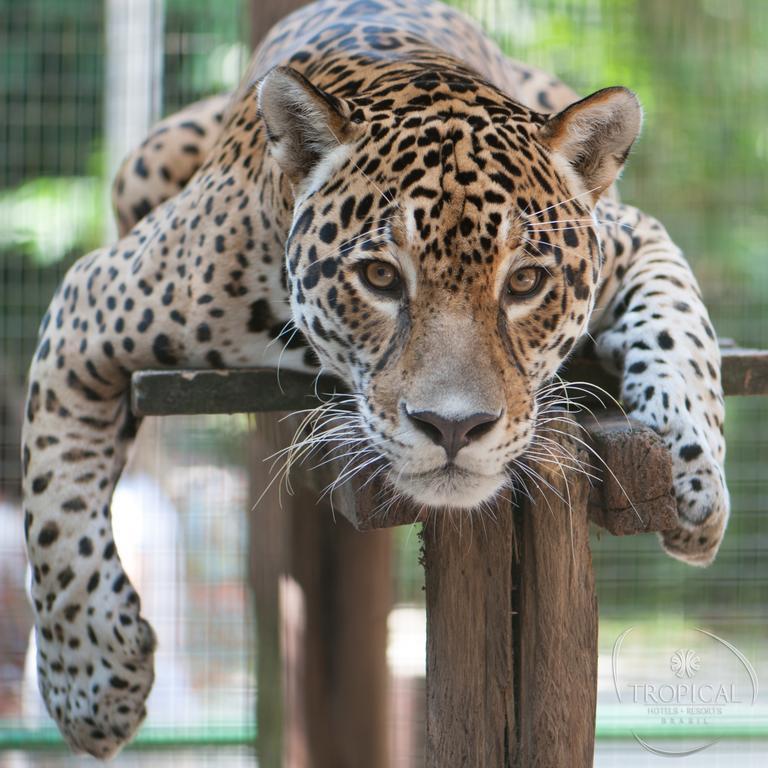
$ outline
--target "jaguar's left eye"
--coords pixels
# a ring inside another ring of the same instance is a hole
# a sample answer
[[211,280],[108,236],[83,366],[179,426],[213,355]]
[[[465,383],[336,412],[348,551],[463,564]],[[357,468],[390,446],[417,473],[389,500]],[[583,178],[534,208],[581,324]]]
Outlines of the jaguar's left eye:
[[364,283],[371,289],[378,292],[389,294],[393,294],[399,292],[401,288],[401,277],[397,269],[391,263],[381,260],[370,260],[360,264],[360,273]]
[[516,298],[528,298],[538,292],[544,283],[545,269],[538,267],[523,267],[512,271],[507,279],[506,289],[509,296]]

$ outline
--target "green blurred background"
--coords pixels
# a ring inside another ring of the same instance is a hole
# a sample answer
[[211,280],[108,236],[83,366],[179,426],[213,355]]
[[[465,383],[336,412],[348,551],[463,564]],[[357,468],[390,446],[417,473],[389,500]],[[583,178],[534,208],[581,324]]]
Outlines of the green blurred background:
[[[645,128],[621,184],[623,198],[661,219],[692,261],[719,334],[746,346],[768,346],[768,3],[756,0],[457,0],[510,54],[557,74],[582,94],[616,83],[634,88],[645,106]],[[131,13],[132,0],[0,0],[0,406],[0,500],[11,520],[18,503],[17,416],[24,374],[41,316],[60,277],[73,260],[102,243],[108,235],[108,175],[117,158],[109,156],[105,115],[111,97],[106,78],[108,5]],[[154,727],[150,717],[147,739],[193,740],[215,721],[221,750],[213,764],[253,764],[246,745],[253,735],[252,622],[242,539],[228,537],[234,519],[245,525],[244,419],[201,418],[162,420],[147,439],[144,472],[153,475],[178,512],[178,570],[169,577],[181,594],[169,618],[187,629],[174,651],[184,669],[198,670],[187,683],[200,705]],[[728,475],[734,514],[716,565],[704,570],[690,569],[663,556],[653,537],[595,540],[593,548],[601,609],[601,664],[624,628],[643,625],[652,633],[671,625],[704,626],[729,638],[762,670],[768,657],[768,479],[768,402],[736,397],[727,402]],[[249,53],[247,1],[166,0],[155,3],[161,115],[199,98],[233,87]],[[19,677],[27,641],[17,540],[11,535],[0,539],[0,606],[10,639],[0,646],[0,766],[10,755],[2,746],[55,743],[45,720],[24,714]],[[397,551],[395,589],[399,606],[421,607],[423,600],[416,536],[402,530]],[[733,725],[732,736],[753,755],[763,755],[756,739],[768,737],[764,697],[760,706]],[[609,696],[601,693],[598,720],[600,744],[625,735]],[[418,765],[417,742],[399,765]],[[44,759],[63,766],[65,757]]]

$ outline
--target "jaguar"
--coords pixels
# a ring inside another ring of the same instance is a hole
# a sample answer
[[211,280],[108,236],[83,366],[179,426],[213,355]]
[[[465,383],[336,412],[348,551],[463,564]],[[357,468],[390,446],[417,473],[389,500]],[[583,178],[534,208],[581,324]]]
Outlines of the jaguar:
[[120,239],[81,258],[67,273],[41,323],[38,346],[30,370],[22,449],[25,523],[36,624],[38,684],[49,711],[73,749],[108,758],[130,739],[145,717],[156,639],[120,561],[110,522],[110,499],[139,425],[128,399],[131,373],[139,369],[262,366],[335,374],[354,395],[355,433],[386,467],[386,481],[396,493],[432,507],[476,510],[509,484],[508,465],[525,458],[541,433],[542,399],[564,361],[584,342],[620,378],[621,400],[629,414],[658,432],[672,453],[679,527],[660,536],[663,548],[676,559],[703,566],[715,558],[730,511],[724,475],[723,406],[718,343],[695,279],[680,250],[657,220],[618,200],[614,184],[641,129],[642,112],[636,96],[625,87],[606,87],[583,99],[547,73],[508,58],[469,18],[434,0],[318,0],[282,20],[258,47],[236,92],[194,105],[160,123],[122,165],[113,188]]

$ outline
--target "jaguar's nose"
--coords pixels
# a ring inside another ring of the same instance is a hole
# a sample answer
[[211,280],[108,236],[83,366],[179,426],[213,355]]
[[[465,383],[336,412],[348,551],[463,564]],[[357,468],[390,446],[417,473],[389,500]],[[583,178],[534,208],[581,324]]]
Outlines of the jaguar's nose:
[[453,460],[461,449],[488,432],[500,418],[500,414],[482,413],[476,413],[464,418],[456,419],[447,418],[433,411],[418,411],[410,412],[406,407],[405,412],[415,428],[424,434],[436,444],[442,446],[445,450],[449,461]]

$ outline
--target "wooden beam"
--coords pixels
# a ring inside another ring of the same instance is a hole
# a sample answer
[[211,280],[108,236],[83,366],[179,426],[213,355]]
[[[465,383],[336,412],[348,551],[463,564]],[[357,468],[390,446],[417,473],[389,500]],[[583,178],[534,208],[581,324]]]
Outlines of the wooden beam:
[[589,541],[590,520],[618,536],[664,530],[677,524],[670,455],[659,435],[617,412],[594,415],[580,424],[564,420],[554,425],[552,449],[568,464],[580,463],[596,480],[569,468],[561,472],[550,463],[532,466],[546,482],[528,498],[497,498],[488,514],[432,510],[428,513],[403,500],[383,514],[389,493],[375,475],[364,472],[339,488],[333,505],[362,530],[422,521],[427,613],[427,709],[426,768],[442,768],[447,765],[470,765],[474,768],[548,768],[552,767],[587,768],[592,765],[596,699],[598,614]]
[[[721,374],[724,396],[768,396],[768,351],[764,350],[742,348],[721,343]],[[603,368],[599,360],[589,357],[574,357],[567,364],[562,373],[565,379],[571,381],[584,381],[603,388],[614,397],[618,397],[618,379]]]
[[296,479],[294,496],[283,495],[283,508],[277,511],[284,519],[288,532],[290,560],[285,573],[293,600],[294,643],[284,646],[283,670],[290,696],[286,709],[287,736],[283,766],[290,768],[337,768],[341,766],[365,766],[369,768],[387,768],[389,739],[387,711],[388,673],[386,663],[387,619],[392,606],[391,583],[391,531],[381,530],[361,537],[344,518],[335,518],[328,499],[318,500],[318,491]]
[[134,373],[132,380],[132,410],[136,416],[247,413],[301,410],[318,404],[317,393],[323,398],[342,389],[337,379],[289,371],[278,374],[274,368],[255,368],[251,369],[212,370],[178,370],[168,371],[150,370]]
[[435,514],[423,530],[427,623],[427,665],[426,768],[445,768],[449,766],[480,768],[498,768],[509,765],[516,739],[512,566],[515,538],[511,502],[503,499],[494,506],[495,522],[475,520],[472,525],[469,516]]
[[726,396],[760,396],[768,394],[768,353],[764,350],[735,348],[733,349],[722,349],[722,372],[724,392]]
[[[135,415],[140,416],[206,413],[238,413],[299,410],[317,404],[317,393],[323,400],[335,392],[344,392],[343,384],[331,376],[316,377],[310,374],[284,371],[278,376],[273,368],[253,368],[224,370],[148,370],[134,373],[132,379],[132,407]],[[736,348],[722,348],[722,369],[724,391],[727,396],[748,395],[768,395],[768,351]],[[606,372],[597,360],[579,357],[571,360],[562,374],[569,380],[587,381],[603,387],[615,395],[617,391],[617,380]]]
[[[532,499],[498,499],[492,520],[433,511],[429,514],[404,500],[389,506],[387,488],[371,473],[363,473],[334,491],[334,505],[361,531],[423,521],[428,616],[427,713],[428,767],[469,764],[480,768],[570,765],[579,768],[591,765],[594,734],[597,611],[588,542],[590,519],[616,536],[667,530],[677,524],[672,488],[671,458],[661,439],[649,428],[615,413],[583,420],[580,426],[562,422],[557,439],[566,455],[572,455],[597,478],[593,485],[585,475],[566,468],[563,476],[549,465],[536,467],[551,486],[542,494],[533,488]],[[329,568],[308,559],[324,536],[314,533],[304,541],[291,540],[292,574],[307,597],[304,655],[291,667],[306,683],[284,688],[302,701],[300,713],[288,716],[284,731],[275,723],[274,744],[262,741],[262,760],[267,768],[278,767],[279,743],[296,731],[301,753],[287,752],[297,767],[308,763],[310,751],[317,766],[337,764],[342,757],[334,748],[343,738],[343,727],[365,709],[358,682],[346,680],[352,693],[334,706],[340,717],[323,718],[326,689],[347,690],[345,680],[323,674],[334,649],[378,648],[361,666],[378,692],[376,660],[381,654],[382,624],[368,637],[364,630],[322,645],[336,627],[356,626],[349,611],[375,593],[376,582],[366,582],[366,567],[375,560],[383,571],[386,548],[361,555],[360,542],[350,538],[344,554],[326,540],[321,557],[330,552],[330,570],[337,572],[342,561],[358,557],[341,581],[361,588],[344,596],[344,587],[316,579]],[[227,371],[146,371],[133,375],[132,402],[136,415],[297,410],[317,404],[311,375],[286,372],[278,379],[271,368]],[[723,346],[723,378],[726,394],[768,394],[768,353]],[[362,731],[371,726],[351,764],[378,765],[384,752],[380,741],[382,715],[378,708],[370,719],[354,726]],[[255,553],[284,546],[285,532],[269,543],[260,520],[251,527]],[[597,361],[575,359],[568,369],[576,378],[599,379]],[[288,516],[296,526],[306,524],[306,506],[316,493],[303,496]],[[334,379],[322,378],[316,386],[321,394],[344,391]],[[340,612],[323,613],[322,600],[329,597]],[[377,744],[364,759],[365,744]],[[376,602],[386,611],[386,595]],[[262,716],[260,727],[269,724],[269,715]],[[259,681],[268,684],[269,671]]]
[[290,545],[286,516],[280,504],[277,483],[270,485],[269,463],[264,460],[291,438],[288,426],[279,421],[279,413],[259,420],[249,439],[248,458],[250,467],[248,531],[249,547],[249,581],[252,591],[256,616],[257,677],[258,681],[257,712],[258,733],[257,750],[260,765],[266,768],[282,768],[287,732],[294,733],[297,727],[295,719],[290,717],[291,687],[284,683],[283,653],[285,612],[281,606],[280,586],[288,570]]
[[[600,481],[593,484],[588,475],[543,464],[533,467],[545,480],[544,492],[532,491],[530,499],[498,498],[489,516],[434,510],[426,516],[415,506],[401,501],[387,517],[377,513],[386,491],[376,477],[365,473],[344,484],[334,498],[334,507],[362,529],[382,528],[415,520],[424,522],[423,536],[428,630],[427,659],[427,768],[441,768],[446,765],[471,765],[475,768],[558,766],[585,768],[592,765],[597,669],[597,607],[589,546],[589,520],[618,535],[664,530],[677,522],[671,490],[671,458],[661,439],[654,432],[616,412],[587,419],[580,425],[565,420],[554,425],[553,436],[566,462],[581,464]],[[352,568],[343,580],[362,588],[356,598],[373,593],[371,584],[362,587],[363,569]],[[319,576],[308,573],[299,579],[311,595]],[[351,556],[366,539],[357,539],[346,553]],[[333,611],[332,628],[345,624]],[[327,584],[320,589],[328,598],[335,590]],[[319,688],[334,690],[327,678]],[[316,557],[309,548],[301,558]],[[319,593],[308,604],[319,601]]]

